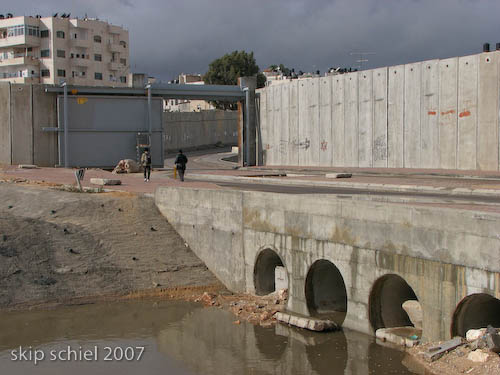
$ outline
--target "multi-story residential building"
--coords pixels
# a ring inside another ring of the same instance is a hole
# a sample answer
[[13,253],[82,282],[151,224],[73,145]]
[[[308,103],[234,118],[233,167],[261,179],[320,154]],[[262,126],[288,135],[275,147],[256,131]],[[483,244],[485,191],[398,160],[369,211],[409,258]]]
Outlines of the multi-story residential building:
[[[164,111],[175,112],[179,111],[182,112],[199,112],[203,110],[211,110],[215,109],[215,106],[209,102],[201,100],[172,99],[171,99],[164,101]],[[177,84],[185,84],[204,85],[204,82],[200,74],[187,74],[181,73],[178,77]]]
[[129,38],[128,31],[122,28],[97,19],[60,17],[27,17],[23,16],[0,19],[0,81],[8,81],[16,83],[28,83],[59,84],[64,80],[69,84],[91,86],[128,86],[129,72]]

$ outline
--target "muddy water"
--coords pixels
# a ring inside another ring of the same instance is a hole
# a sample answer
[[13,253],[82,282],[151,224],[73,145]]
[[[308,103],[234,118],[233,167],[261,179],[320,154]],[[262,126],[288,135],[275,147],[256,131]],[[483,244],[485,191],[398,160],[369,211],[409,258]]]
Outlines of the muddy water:
[[69,374],[73,375],[88,374],[170,374],[403,374],[411,374],[408,368],[409,358],[402,352],[376,344],[372,337],[349,331],[324,334],[316,334],[280,325],[270,328],[264,328],[245,323],[235,324],[235,318],[231,313],[215,308],[204,308],[197,304],[178,301],[139,301],[135,302],[86,305],[60,308],[48,311],[36,311],[0,313],[0,373],[13,375],[22,374]]

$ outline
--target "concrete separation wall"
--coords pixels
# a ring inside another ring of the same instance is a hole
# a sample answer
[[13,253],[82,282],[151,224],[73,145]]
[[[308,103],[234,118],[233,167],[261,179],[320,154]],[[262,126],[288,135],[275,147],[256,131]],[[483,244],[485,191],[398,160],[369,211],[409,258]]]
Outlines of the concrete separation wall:
[[261,140],[264,165],[290,165],[313,166],[415,168],[481,170],[499,170],[499,107],[500,95],[499,82],[500,52],[495,51],[476,55],[439,60],[433,60],[332,76],[291,81],[277,84],[258,90],[260,94],[260,107]]
[[52,167],[57,163],[57,133],[42,132],[42,127],[57,127],[56,112],[56,95],[45,93],[42,85],[35,85],[0,83],[0,163],[11,164],[34,164]]
[[217,110],[215,111],[187,112],[164,112],[163,116],[165,137],[165,153],[175,152],[179,149],[195,149],[210,146],[217,144],[232,145],[236,145],[238,133],[238,113],[235,111],[223,111]]
[[10,84],[5,82],[0,82],[0,163],[11,164],[11,139],[10,116]]
[[395,274],[404,279],[414,291],[424,311],[424,337],[431,340],[440,340],[450,337],[450,326],[454,310],[463,297],[475,293],[485,293],[500,299],[500,260],[498,231],[500,214],[441,208],[421,207],[375,202],[362,199],[342,200],[330,195],[293,195],[287,194],[160,187],[156,192],[156,204],[163,214],[214,274],[231,290],[239,292],[255,292],[254,267],[257,257],[263,249],[271,249],[279,255],[288,274],[290,296],[287,310],[310,316],[305,297],[305,279],[313,263],[321,259],[328,260],[338,268],[346,286],[348,303],[344,326],[366,333],[373,333],[369,319],[369,297],[374,283],[384,275]]

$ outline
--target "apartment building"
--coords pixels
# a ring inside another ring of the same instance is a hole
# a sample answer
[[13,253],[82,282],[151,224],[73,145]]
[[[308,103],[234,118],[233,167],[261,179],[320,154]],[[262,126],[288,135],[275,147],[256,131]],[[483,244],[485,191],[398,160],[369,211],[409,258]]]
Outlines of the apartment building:
[[64,80],[69,84],[91,86],[127,86],[129,77],[129,38],[128,31],[122,28],[97,19],[60,17],[27,17],[23,16],[0,19],[0,81],[9,81],[15,83],[37,83],[58,85]]

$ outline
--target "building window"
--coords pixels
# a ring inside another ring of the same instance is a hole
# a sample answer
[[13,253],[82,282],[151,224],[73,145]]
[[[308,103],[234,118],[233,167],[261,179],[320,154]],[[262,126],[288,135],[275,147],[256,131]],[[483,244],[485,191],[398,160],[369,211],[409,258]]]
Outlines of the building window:
[[120,41],[119,44],[125,48],[126,48],[126,42],[124,41]]
[[46,58],[50,57],[50,50],[48,49],[44,49],[46,50],[41,50],[41,58]]
[[43,38],[48,38],[49,36],[49,30],[41,30],[40,33],[40,37]]
[[94,56],[94,60],[97,61],[102,61],[102,55],[100,54],[95,54]]
[[71,53],[70,56],[70,58],[74,58],[74,53]]
[[127,77],[125,76],[120,76],[120,82],[123,83],[127,83]]
[[94,42],[99,43],[101,43],[102,40],[101,37],[102,36],[96,35],[94,37]]
[[120,62],[122,65],[126,65],[126,59],[122,58],[121,57]]
[[11,37],[23,35],[28,35],[38,37],[40,36],[39,26],[19,25],[14,25],[16,26],[11,26],[7,28],[6,36]]
[[102,73],[95,72],[95,80],[102,80]]
[[50,77],[50,70],[46,69],[42,69],[41,72],[41,77]]
[[57,57],[61,58],[65,58],[65,50],[57,50]]
[[65,72],[66,71],[62,69],[58,69],[57,72],[57,76],[60,77],[64,77],[66,76]]
[[63,38],[65,38],[65,33],[62,31],[56,31],[56,37],[61,38],[65,39]]

